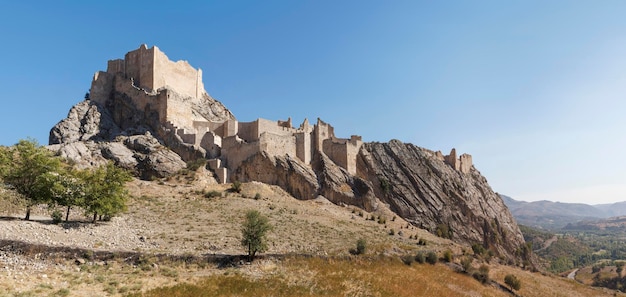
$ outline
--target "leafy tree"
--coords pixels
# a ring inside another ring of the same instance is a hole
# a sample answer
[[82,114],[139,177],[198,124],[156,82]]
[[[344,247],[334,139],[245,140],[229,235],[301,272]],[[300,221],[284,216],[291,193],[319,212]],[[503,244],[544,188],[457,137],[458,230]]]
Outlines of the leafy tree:
[[48,194],[51,196],[49,200],[51,205],[55,204],[66,207],[65,221],[67,222],[70,214],[71,207],[84,205],[85,191],[86,186],[85,181],[80,178],[80,171],[68,170],[60,173],[46,173],[40,177],[46,181],[40,184],[44,185],[48,187]]
[[25,219],[29,220],[32,206],[42,203],[49,202],[50,196],[48,192],[49,190],[42,176],[48,173],[57,172],[60,168],[61,162],[59,158],[54,157],[50,151],[38,144],[35,140],[30,139],[28,140],[21,140],[7,151],[2,154],[4,161],[8,161],[9,165],[5,167],[4,181],[13,188],[27,200],[27,209]]
[[11,163],[10,164],[9,153],[9,148],[4,146],[0,146],[0,180],[3,179],[8,170]]
[[521,282],[515,275],[509,274],[507,275],[506,275],[504,280],[507,285],[512,289],[510,290],[519,290],[521,287]]
[[101,166],[92,171],[82,171],[79,175],[85,182],[84,202],[83,205],[87,213],[93,214],[93,222],[97,221],[98,215],[107,217],[111,217],[121,212],[126,210],[126,202],[128,198],[128,193],[125,188],[125,183],[131,180],[130,174],[124,170],[115,166],[114,164],[109,162],[107,165]]
[[246,213],[245,220],[242,225],[242,238],[241,245],[247,250],[249,261],[252,261],[258,252],[262,252],[266,251],[268,247],[266,238],[267,232],[273,228],[267,217],[261,214],[256,210],[251,210]]

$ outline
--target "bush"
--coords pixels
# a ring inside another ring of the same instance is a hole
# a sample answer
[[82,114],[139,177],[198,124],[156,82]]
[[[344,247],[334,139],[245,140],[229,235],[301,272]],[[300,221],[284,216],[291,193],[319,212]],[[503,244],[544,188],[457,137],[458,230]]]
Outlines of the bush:
[[242,183],[238,181],[234,181],[231,186],[231,191],[236,193],[240,193],[242,190]]
[[401,257],[402,262],[407,265],[409,266],[413,263],[415,259],[416,258],[411,255],[407,254]]
[[481,265],[478,271],[474,272],[473,277],[477,280],[484,284],[488,282],[489,280],[489,267],[486,265]]
[[505,283],[506,284],[513,290],[519,290],[521,287],[521,282],[515,275],[509,274],[507,275],[506,275],[504,279]]
[[472,257],[469,256],[465,256],[461,261],[461,265],[463,269],[464,272],[469,273],[472,268],[472,264],[473,260]]
[[389,234],[390,235],[395,235],[395,233],[394,229],[390,229]]
[[254,197],[254,200],[258,200],[262,198],[260,193],[256,193]]
[[187,166],[186,169],[190,171],[195,171],[201,167],[206,166],[207,160],[203,158],[202,158],[187,162]]
[[366,252],[367,244],[365,239],[361,238],[362,239],[357,240],[355,254],[360,255],[360,254],[364,254]]
[[425,263],[426,259],[426,258],[423,252],[418,252],[415,257],[415,262],[422,264]]
[[418,240],[418,245],[426,246],[425,245],[427,244],[426,240],[425,240],[421,238]]
[[436,235],[442,238],[451,239],[452,237],[452,230],[448,225],[444,224],[439,224],[436,229]]
[[426,256],[426,262],[427,262],[432,265],[436,264],[438,260],[437,254],[436,253],[431,251]]
[[204,194],[204,197],[209,198],[221,197],[221,192],[213,190],[214,191],[210,191]]
[[379,216],[378,219],[378,224],[386,224],[386,218],[382,216]]
[[446,262],[452,262],[453,259],[453,255],[451,250],[445,250],[443,256],[443,260]]
[[62,212],[58,210],[54,210],[51,214],[51,217],[54,224],[58,224],[62,222],[63,218],[63,216]]
[[474,254],[479,255],[483,255],[486,251],[486,249],[480,244],[477,243],[472,245],[472,249],[474,253]]

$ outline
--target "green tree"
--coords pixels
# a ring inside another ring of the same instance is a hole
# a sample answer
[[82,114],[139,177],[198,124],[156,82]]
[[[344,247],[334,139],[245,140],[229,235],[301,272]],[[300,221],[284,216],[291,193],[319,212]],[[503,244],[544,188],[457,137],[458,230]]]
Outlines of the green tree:
[[32,206],[43,203],[49,202],[50,197],[49,190],[42,176],[48,173],[56,172],[60,169],[61,163],[60,159],[53,156],[51,152],[38,144],[35,140],[30,139],[28,140],[21,140],[7,151],[2,154],[4,161],[8,161],[9,165],[4,168],[4,181],[25,198],[27,207],[25,219],[29,221]]
[[83,208],[89,213],[93,215],[92,223],[98,219],[98,215],[107,217],[111,217],[126,210],[126,203],[128,198],[128,194],[124,184],[132,179],[129,173],[109,162],[107,165],[101,166],[92,171],[82,171],[79,175],[85,183],[84,191],[84,199]]
[[253,260],[257,253],[266,251],[268,247],[266,238],[267,232],[273,228],[267,217],[261,214],[256,210],[251,210],[246,213],[245,219],[242,225],[242,238],[241,245],[247,250],[249,262]]
[[69,169],[60,173],[45,173],[41,178],[46,180],[42,184],[48,187],[48,192],[50,196],[49,200],[51,205],[58,205],[66,207],[65,221],[67,222],[70,214],[71,207],[76,206],[84,206],[85,190],[86,186],[85,181],[80,178],[82,172]]
[[9,153],[9,148],[4,146],[0,146],[0,180],[2,180],[6,174],[8,170],[11,163],[10,164]]
[[510,290],[519,290],[521,287],[521,282],[515,275],[509,274],[507,275],[506,275],[504,280],[507,285],[512,289]]

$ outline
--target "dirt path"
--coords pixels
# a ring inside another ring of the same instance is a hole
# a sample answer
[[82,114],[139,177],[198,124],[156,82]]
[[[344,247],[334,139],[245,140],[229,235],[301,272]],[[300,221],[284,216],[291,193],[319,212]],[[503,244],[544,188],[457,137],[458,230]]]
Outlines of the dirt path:
[[558,238],[555,234],[553,237],[549,239],[544,243],[543,247],[534,251],[535,253],[539,252],[548,248],[555,242],[559,239]]
[[568,274],[567,278],[573,280],[575,280],[575,277],[579,269],[576,269],[572,271],[572,272]]

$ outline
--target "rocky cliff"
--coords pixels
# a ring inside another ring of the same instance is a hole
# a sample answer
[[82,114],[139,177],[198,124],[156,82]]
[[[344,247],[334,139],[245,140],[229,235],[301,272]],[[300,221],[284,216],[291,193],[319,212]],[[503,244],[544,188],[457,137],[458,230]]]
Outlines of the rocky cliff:
[[511,214],[498,195],[493,192],[486,180],[473,166],[465,173],[452,167],[431,151],[395,140],[388,143],[367,143],[362,146],[358,160],[358,175],[372,183],[377,197],[390,206],[392,210],[415,225],[456,241],[471,244],[481,244],[503,256],[516,257],[515,252],[525,244],[523,237]]

